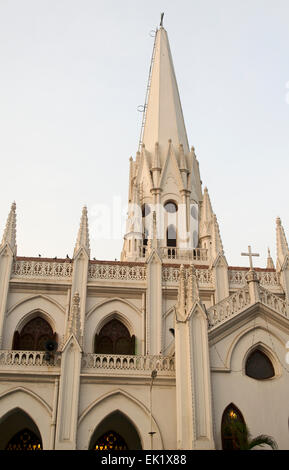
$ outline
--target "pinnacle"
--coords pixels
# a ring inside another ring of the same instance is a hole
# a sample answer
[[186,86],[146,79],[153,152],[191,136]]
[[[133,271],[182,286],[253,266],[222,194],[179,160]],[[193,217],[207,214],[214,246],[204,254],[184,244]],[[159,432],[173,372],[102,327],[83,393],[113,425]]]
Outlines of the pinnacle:
[[7,242],[11,247],[13,251],[16,247],[16,205],[15,201],[14,201],[11,206],[11,207],[7,220],[3,236],[1,245],[3,245]]
[[87,251],[89,255],[90,253],[90,247],[89,234],[88,221],[87,210],[87,206],[85,205],[82,210],[82,212],[79,230],[77,239],[74,251],[74,256],[80,248],[85,248]]
[[276,226],[277,246],[277,257],[281,266],[284,261],[286,257],[289,253],[289,249],[288,244],[283,226],[282,225],[280,217],[279,216],[276,220]]

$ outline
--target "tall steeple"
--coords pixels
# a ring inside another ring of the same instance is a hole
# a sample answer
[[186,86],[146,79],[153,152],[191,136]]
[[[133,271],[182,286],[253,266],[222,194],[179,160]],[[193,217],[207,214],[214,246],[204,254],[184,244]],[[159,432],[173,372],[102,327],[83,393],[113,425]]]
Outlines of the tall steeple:
[[[124,239],[124,244],[121,256],[122,261],[134,261],[145,256],[148,247],[147,242],[146,225],[149,215],[156,211],[157,239],[157,245],[161,257],[172,256],[182,259],[187,256],[192,258],[192,250],[198,246],[198,211],[195,206],[200,204],[203,199],[199,167],[193,147],[189,149],[187,136],[177,83],[167,33],[161,22],[160,27],[156,32],[144,111],[145,111],[139,150],[135,160],[130,159],[129,204],[137,199],[143,215],[141,233],[129,224]],[[130,209],[128,215],[128,222],[132,218]],[[145,207],[150,208],[145,216]],[[175,238],[170,236],[171,233],[175,234]],[[167,248],[175,247],[173,251]],[[187,255],[183,253],[187,249]]]
[[142,141],[147,151],[153,155],[155,151],[155,144],[158,142],[162,163],[166,155],[168,147],[168,141],[170,138],[175,149],[179,149],[181,143],[185,154],[189,154],[189,147],[177,83],[167,33],[165,29],[161,26],[156,33],[155,43],[148,100],[146,111],[146,116]]

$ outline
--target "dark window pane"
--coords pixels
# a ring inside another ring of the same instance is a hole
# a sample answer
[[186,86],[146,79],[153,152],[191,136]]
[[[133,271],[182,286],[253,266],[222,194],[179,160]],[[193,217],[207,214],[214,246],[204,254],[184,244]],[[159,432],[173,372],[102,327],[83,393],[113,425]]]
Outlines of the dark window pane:
[[40,317],[36,317],[28,322],[23,328],[17,337],[17,340],[14,344],[14,349],[25,350],[45,350],[45,345],[46,341],[54,339],[53,331],[51,327],[47,321]]
[[134,336],[131,336],[127,328],[121,322],[116,319],[113,319],[103,326],[99,333],[95,338],[95,353],[102,354],[134,354]]
[[170,225],[167,230],[167,247],[176,247],[176,240],[177,236],[176,233],[176,229],[174,225]]
[[246,370],[245,368],[246,373],[249,377],[254,378],[258,380],[267,379],[273,377],[275,375],[273,366],[269,358],[261,351],[257,349],[251,353],[247,360],[246,365]]

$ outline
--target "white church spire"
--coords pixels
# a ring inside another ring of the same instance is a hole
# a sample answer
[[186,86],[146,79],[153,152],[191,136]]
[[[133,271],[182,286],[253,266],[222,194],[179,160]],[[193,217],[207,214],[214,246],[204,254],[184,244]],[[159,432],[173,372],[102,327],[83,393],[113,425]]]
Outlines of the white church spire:
[[4,231],[2,241],[0,246],[4,246],[7,242],[8,243],[13,251],[16,250],[16,204],[17,203],[13,202],[9,213]]
[[153,155],[155,151],[155,144],[158,142],[161,155],[163,160],[168,147],[168,140],[171,139],[173,145],[177,150],[182,143],[185,155],[189,153],[189,147],[177,83],[172,58],[167,34],[166,30],[162,26],[156,31],[155,45],[150,82],[150,88],[146,110],[146,116],[142,141],[145,145],[146,150]]
[[90,253],[90,249],[89,232],[88,223],[87,208],[85,205],[82,210],[81,220],[76,243],[74,251],[74,257],[80,248],[85,248],[89,255]]

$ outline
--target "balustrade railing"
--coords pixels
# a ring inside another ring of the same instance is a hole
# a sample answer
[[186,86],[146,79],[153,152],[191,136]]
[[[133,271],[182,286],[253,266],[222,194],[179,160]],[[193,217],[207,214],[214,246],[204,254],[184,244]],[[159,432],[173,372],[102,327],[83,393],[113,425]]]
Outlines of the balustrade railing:
[[[177,260],[186,262],[193,261],[200,261],[198,262],[208,261],[208,250],[203,248],[187,249],[183,249],[175,247],[161,247],[160,250],[160,254],[163,260]],[[149,247],[145,246],[140,248],[140,258],[145,257]]]
[[93,369],[101,371],[108,370],[123,373],[136,372],[151,373],[151,371],[156,370],[163,375],[173,375],[175,370],[175,364],[173,356],[157,356],[123,355],[114,355],[92,354],[87,353],[83,355],[82,362],[82,367],[85,369]]
[[223,322],[234,315],[242,311],[244,307],[249,306],[251,301],[248,289],[248,287],[241,289],[234,294],[221,301],[217,304],[209,308],[207,311],[208,314],[209,328],[212,328],[219,324]]
[[282,315],[288,317],[289,315],[288,308],[286,303],[284,300],[268,291],[267,290],[260,287],[260,299],[263,304],[271,308]]
[[23,366],[30,367],[49,366],[60,367],[61,359],[61,354],[57,352],[52,354],[44,351],[5,350],[0,350],[0,366]]
[[163,259],[174,260],[200,261],[207,261],[208,259],[207,249],[200,248],[190,249],[191,250],[171,247],[164,247],[159,250]]

